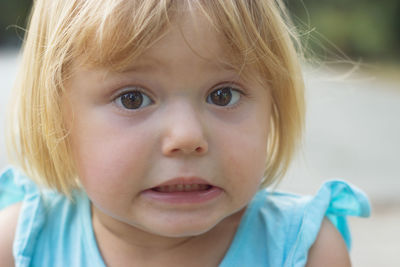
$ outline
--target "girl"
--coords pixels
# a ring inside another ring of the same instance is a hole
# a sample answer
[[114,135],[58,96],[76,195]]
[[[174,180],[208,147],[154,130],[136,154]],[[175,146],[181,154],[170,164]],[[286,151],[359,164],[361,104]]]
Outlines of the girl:
[[345,215],[368,216],[368,200],[361,192],[343,182],[329,182],[312,198],[263,190],[284,175],[300,137],[304,122],[303,83],[293,41],[295,37],[281,1],[173,0],[36,0],[34,6],[24,47],[23,61],[16,88],[15,117],[9,127],[21,172],[13,168],[6,169],[1,176],[3,207],[8,206],[0,213],[0,257],[4,266],[305,266],[349,266],[349,237]]

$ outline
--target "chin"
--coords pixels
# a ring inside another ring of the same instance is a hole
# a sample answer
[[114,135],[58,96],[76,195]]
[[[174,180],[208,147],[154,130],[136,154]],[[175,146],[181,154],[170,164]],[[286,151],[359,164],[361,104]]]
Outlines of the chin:
[[198,236],[205,234],[215,229],[218,225],[228,223],[229,225],[234,224],[240,221],[243,214],[245,210],[243,207],[232,213],[226,214],[228,215],[222,217],[218,216],[214,217],[210,214],[199,217],[197,216],[194,218],[187,217],[183,218],[170,218],[166,221],[160,224],[152,225],[151,227],[153,231],[149,231],[155,234],[166,237],[176,238],[180,238]]

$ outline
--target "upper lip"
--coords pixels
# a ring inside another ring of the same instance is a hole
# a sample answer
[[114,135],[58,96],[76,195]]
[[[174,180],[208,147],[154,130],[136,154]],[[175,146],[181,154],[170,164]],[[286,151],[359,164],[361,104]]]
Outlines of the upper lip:
[[198,184],[213,185],[203,178],[191,176],[193,177],[179,177],[168,180],[154,187],[153,188],[165,186],[180,185],[178,184],[187,185]]

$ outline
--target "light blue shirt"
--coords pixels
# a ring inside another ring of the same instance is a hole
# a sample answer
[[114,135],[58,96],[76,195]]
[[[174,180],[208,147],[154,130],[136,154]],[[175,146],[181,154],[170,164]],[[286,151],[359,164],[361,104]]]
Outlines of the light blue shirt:
[[[331,181],[324,184],[315,196],[302,196],[286,193],[261,190],[256,194],[246,210],[233,241],[223,260],[220,264],[221,267],[243,266],[268,266],[272,267],[285,266],[302,266],[306,264],[308,252],[317,237],[323,218],[328,217],[340,232],[349,248],[351,241],[346,219],[347,215],[369,217],[370,209],[368,200],[363,192],[343,181]],[[101,267],[105,266],[97,245],[91,222],[90,202],[84,192],[78,191],[73,192],[74,202],[69,201],[66,197],[55,192],[47,190],[39,191],[35,184],[13,168],[8,168],[0,176],[0,209],[19,201],[23,201],[22,207],[18,222],[13,249],[16,267],[38,266],[43,267],[53,267],[64,266],[85,267],[90,266]]]

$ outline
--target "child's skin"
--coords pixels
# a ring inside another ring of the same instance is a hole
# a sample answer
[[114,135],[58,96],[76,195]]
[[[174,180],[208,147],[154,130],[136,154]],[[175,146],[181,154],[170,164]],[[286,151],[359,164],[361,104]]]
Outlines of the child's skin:
[[[223,59],[226,51],[217,33],[213,30],[204,17],[198,14],[196,18],[180,16],[179,22],[174,22],[168,33],[138,59],[133,62],[129,71],[118,73],[105,69],[89,69],[75,62],[72,67],[72,76],[66,83],[66,94],[63,99],[65,113],[69,122],[71,143],[78,174],[82,184],[92,202],[93,225],[99,248],[107,266],[218,266],[230,245],[246,206],[258,189],[264,172],[267,142],[270,126],[271,101],[269,89],[255,81],[260,80],[256,72],[243,78],[234,71],[223,66],[216,59]],[[339,233],[329,222],[325,221],[318,239],[310,252],[308,266],[349,266],[348,254]],[[178,183],[200,183],[193,176],[214,187],[205,194],[183,193],[156,193],[153,189],[167,182]],[[14,233],[19,208],[18,204],[2,213],[0,227],[5,233]],[[12,263],[11,245],[12,236],[7,234],[0,244],[0,254],[6,262]],[[216,91],[224,89],[228,97],[219,103]],[[136,101],[126,101],[134,97],[136,91]]]
[[[72,146],[80,179],[93,204],[93,223],[97,239],[106,262],[115,263],[138,261],[149,263],[176,261],[182,263],[184,258],[192,262],[197,253],[192,249],[201,245],[204,260],[216,250],[222,252],[226,250],[238,224],[243,210],[259,187],[265,166],[271,104],[268,90],[252,80],[243,80],[235,71],[225,68],[215,60],[225,54],[218,37],[205,20],[198,20],[195,25],[192,18],[183,18],[178,25],[174,25],[166,35],[131,65],[131,71],[117,74],[106,70],[75,67],[73,75],[67,84],[66,103],[70,103],[65,114],[75,114],[70,120]],[[213,192],[204,197],[187,198],[178,199],[179,203],[157,199],[157,194],[147,194],[150,189],[176,178],[189,182],[192,177],[197,177],[214,186]],[[125,108],[119,95],[137,89],[144,93],[142,106],[133,110]],[[225,89],[233,96],[226,106],[217,106],[209,96],[217,89]],[[214,265],[222,259],[223,253],[217,258],[213,257]],[[184,37],[178,28],[182,28]]]

